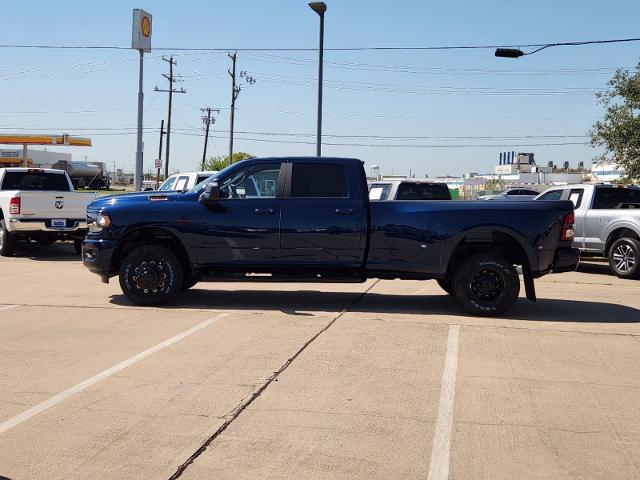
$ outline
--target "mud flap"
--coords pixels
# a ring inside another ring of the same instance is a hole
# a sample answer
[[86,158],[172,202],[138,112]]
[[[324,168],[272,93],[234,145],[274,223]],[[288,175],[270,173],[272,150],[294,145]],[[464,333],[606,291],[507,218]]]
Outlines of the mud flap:
[[530,269],[528,265],[523,265],[522,270],[526,295],[527,299],[534,302],[537,300],[535,291],[534,278]]

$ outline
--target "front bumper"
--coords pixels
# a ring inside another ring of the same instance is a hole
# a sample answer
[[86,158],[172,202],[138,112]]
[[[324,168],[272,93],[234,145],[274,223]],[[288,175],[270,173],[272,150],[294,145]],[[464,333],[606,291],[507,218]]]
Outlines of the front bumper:
[[87,231],[87,224],[86,220],[74,219],[66,219],[66,227],[51,227],[51,219],[36,219],[14,218],[8,218],[8,230],[11,232],[32,232],[36,231],[57,232],[64,233],[66,232]]
[[580,258],[580,254],[578,249],[574,248],[559,248],[556,252],[552,269],[553,273],[559,273],[572,271],[576,271]]
[[95,239],[84,239],[82,246],[82,261],[84,266],[88,268],[92,272],[98,274],[101,278],[103,282],[108,283],[108,279],[116,273],[112,271],[112,259],[117,246],[117,242],[109,240]]

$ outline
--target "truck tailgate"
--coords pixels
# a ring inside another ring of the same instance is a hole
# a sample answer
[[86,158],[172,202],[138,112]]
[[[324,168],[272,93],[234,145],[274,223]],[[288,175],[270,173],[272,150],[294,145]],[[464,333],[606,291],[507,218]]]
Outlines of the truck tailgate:
[[24,191],[20,193],[21,201],[21,217],[31,218],[46,219],[56,218],[63,219],[84,219],[87,204],[95,199],[95,194],[71,192],[37,191]]

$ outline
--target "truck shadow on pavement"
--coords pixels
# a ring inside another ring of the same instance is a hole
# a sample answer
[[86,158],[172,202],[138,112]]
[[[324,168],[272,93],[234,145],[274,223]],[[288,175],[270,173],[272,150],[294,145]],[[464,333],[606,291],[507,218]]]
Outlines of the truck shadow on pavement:
[[39,245],[35,243],[18,242],[16,245],[15,258],[24,258],[36,261],[62,261],[66,262],[70,261],[81,262],[81,257],[75,251],[73,243],[69,242],[57,242],[51,245],[45,246]]
[[[323,292],[303,290],[288,291],[276,290],[208,290],[194,288],[182,294],[169,305],[162,308],[173,309],[258,310],[279,311],[287,314],[304,316],[313,314],[307,312],[339,312],[346,308],[351,312],[382,314],[469,316],[452,297],[445,295],[405,295],[368,293],[361,298],[361,292]],[[539,299],[535,304],[521,297],[512,310],[499,318],[517,320],[536,321],[590,323],[640,323],[640,311],[632,307],[616,304],[588,301],[557,299]],[[132,305],[124,295],[113,295],[110,302],[117,305]]]

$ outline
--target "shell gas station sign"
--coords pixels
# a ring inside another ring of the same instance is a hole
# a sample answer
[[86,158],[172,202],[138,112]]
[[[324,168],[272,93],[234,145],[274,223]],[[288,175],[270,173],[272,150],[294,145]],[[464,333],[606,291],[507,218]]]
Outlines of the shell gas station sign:
[[133,9],[132,45],[131,43],[132,49],[140,50],[146,52],[151,52],[152,15],[141,9]]

